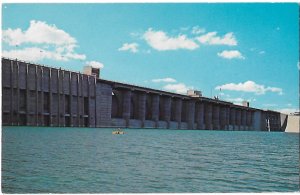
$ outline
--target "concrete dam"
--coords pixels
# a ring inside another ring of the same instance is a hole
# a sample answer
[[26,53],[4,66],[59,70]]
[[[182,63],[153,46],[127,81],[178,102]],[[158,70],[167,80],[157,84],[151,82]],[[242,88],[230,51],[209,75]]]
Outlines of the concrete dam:
[[266,131],[284,131],[286,124],[287,116],[275,111],[258,109],[247,106],[236,105],[230,102],[204,97],[197,97],[179,94],[107,80],[99,78],[99,69],[91,68],[89,73],[85,74],[62,69],[54,68],[12,59],[2,58],[2,125],[7,126],[42,126],[65,127],[107,127],[140,128],[185,129],[214,130],[243,130]]

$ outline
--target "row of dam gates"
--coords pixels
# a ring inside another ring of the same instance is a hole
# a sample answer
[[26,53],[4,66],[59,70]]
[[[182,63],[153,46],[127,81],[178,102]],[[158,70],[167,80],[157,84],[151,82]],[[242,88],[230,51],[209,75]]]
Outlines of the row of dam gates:
[[100,79],[97,75],[85,74],[39,65],[17,60],[2,58],[2,125],[8,126],[12,125],[19,126],[42,126],[65,127],[101,127],[146,128],[220,130],[249,130],[266,131],[270,128],[273,131],[283,131],[286,124],[287,117],[279,112],[264,110],[238,105],[228,102],[204,97],[194,97],[153,89],[117,82]]

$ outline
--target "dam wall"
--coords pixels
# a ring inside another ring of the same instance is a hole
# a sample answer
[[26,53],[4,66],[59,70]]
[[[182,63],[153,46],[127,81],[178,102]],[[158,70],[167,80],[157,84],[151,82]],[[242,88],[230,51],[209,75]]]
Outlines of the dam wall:
[[140,128],[182,129],[217,130],[246,130],[267,131],[267,119],[269,120],[270,126],[272,131],[283,131],[281,116],[279,112],[267,110],[267,111],[254,108],[236,105],[229,102],[203,97],[194,97],[153,89],[107,80],[101,79],[96,76],[29,63],[22,61],[2,58],[2,125],[73,127],[107,127]]
[[300,116],[298,115],[288,115],[287,118],[288,123],[287,124],[285,131],[285,132],[292,133],[300,133],[300,129],[299,125],[300,121]]

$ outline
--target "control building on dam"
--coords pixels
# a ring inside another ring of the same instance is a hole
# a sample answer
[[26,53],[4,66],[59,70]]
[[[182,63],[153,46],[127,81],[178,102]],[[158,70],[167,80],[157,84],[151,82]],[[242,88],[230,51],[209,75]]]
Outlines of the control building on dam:
[[250,130],[267,131],[269,128],[272,131],[283,131],[287,122],[287,116],[278,112],[258,109],[245,106],[240,106],[229,102],[198,96],[183,95],[159,90],[142,87],[118,82],[106,80],[99,78],[99,69],[90,68],[85,70],[86,74],[24,62],[24,61],[2,58],[2,125],[7,126],[42,126],[65,127],[100,127],[145,128],[219,130]]

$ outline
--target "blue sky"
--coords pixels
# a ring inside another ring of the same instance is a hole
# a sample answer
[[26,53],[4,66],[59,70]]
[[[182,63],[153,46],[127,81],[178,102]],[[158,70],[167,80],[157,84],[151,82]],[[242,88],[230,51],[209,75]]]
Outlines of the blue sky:
[[202,4],[185,4],[181,3],[163,4],[113,4],[2,4],[2,56],[27,60],[43,64],[79,71],[87,64],[101,67],[101,78],[130,83],[148,87],[182,93],[191,88],[201,90],[204,96],[218,95],[220,99],[230,101],[238,104],[243,100],[249,100],[251,106],[266,109],[279,110],[288,112],[298,110],[299,68],[299,48],[298,4],[294,3],[258,3],[222,4],[218,3]]

